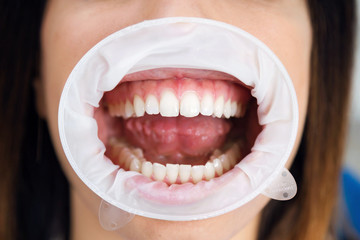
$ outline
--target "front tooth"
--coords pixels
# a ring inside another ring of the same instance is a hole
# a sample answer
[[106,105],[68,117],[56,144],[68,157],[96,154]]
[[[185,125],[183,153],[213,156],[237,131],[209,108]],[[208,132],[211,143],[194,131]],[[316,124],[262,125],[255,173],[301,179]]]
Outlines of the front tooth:
[[185,165],[181,164],[179,167],[179,175],[181,183],[185,183],[189,181],[190,176],[191,172],[191,165]]
[[141,168],[141,163],[135,156],[131,162],[130,167],[130,171],[133,171],[140,172]]
[[137,95],[136,96],[135,94],[133,103],[134,105],[134,110],[137,117],[141,117],[144,116],[145,110],[145,104],[141,97]]
[[220,176],[223,174],[223,167],[221,162],[219,158],[215,158],[213,161],[214,169],[215,167],[215,171],[219,177]]
[[230,169],[230,164],[229,160],[226,155],[227,154],[224,154],[219,157],[219,158],[222,164],[224,170],[227,171]]
[[236,115],[237,111],[237,103],[236,102],[232,102],[231,105],[231,116],[234,117]]
[[155,180],[162,181],[163,181],[166,175],[166,167],[163,165],[158,163],[154,163],[153,165],[153,169],[154,175]]
[[177,117],[179,114],[179,102],[177,98],[173,92],[169,90],[165,90],[162,94],[162,96],[160,102],[160,114],[165,117]]
[[170,184],[172,184],[176,182],[179,172],[179,164],[166,164],[167,177]]
[[147,161],[146,161],[142,163],[141,173],[145,176],[150,178],[152,176],[153,170],[153,166],[151,162]]
[[196,165],[198,166],[192,166],[191,169],[191,173],[192,179],[194,183],[197,183],[201,181],[204,175],[204,169],[205,167],[201,165]]
[[231,103],[230,99],[225,103],[224,108],[224,114],[225,118],[228,118],[226,119],[230,118],[231,114]]
[[203,97],[202,96],[201,105],[201,114],[205,116],[211,116],[213,114],[214,110],[214,101],[213,96],[209,93],[205,93]]
[[133,106],[129,100],[126,100],[125,107],[125,116],[123,117],[127,118],[131,117],[134,113],[134,109]]
[[185,92],[182,97],[181,99],[180,106],[180,115],[187,117],[194,117],[198,115],[200,111],[200,102],[196,93],[192,92]]
[[152,115],[159,114],[159,104],[157,99],[153,94],[152,96],[151,94],[147,96],[145,104],[145,109],[147,114]]
[[214,164],[210,162],[207,162],[205,165],[204,173],[206,180],[209,180],[215,177],[215,171]]
[[219,118],[221,118],[222,115],[224,111],[224,98],[225,97],[221,96],[217,98],[214,104],[214,115]]

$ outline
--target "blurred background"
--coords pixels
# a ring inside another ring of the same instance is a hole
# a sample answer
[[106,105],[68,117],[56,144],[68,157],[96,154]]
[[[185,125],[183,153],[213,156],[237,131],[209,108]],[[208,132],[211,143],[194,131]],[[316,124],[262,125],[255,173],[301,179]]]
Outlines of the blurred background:
[[[358,23],[357,30],[357,42],[356,40],[357,48],[354,69],[353,87],[352,90],[352,101],[350,115],[350,122],[348,139],[347,145],[347,149],[345,159],[345,164],[349,169],[353,171],[360,177],[360,23]],[[360,1],[356,1],[358,2],[357,11],[358,9],[358,14],[360,17]]]

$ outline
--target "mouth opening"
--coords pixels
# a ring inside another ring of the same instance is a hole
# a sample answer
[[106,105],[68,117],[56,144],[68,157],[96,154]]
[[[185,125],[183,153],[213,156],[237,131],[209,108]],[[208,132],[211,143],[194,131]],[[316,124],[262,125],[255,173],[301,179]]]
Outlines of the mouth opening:
[[196,183],[220,177],[234,168],[250,151],[257,136],[262,130],[258,123],[256,100],[250,94],[250,89],[235,78],[227,74],[221,72],[206,70],[164,68],[143,71],[126,75],[118,85],[111,91],[105,93],[100,103],[100,107],[95,110],[94,116],[98,124],[98,136],[106,147],[105,155],[115,164],[127,171],[136,171],[155,181],[162,181],[169,185],[175,184]]

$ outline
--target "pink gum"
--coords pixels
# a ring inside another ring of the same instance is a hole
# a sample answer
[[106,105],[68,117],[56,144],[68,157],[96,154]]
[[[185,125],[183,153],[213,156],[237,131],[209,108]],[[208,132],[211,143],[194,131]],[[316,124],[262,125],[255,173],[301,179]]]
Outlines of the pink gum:
[[246,103],[250,98],[250,91],[246,88],[230,81],[218,80],[208,80],[206,79],[196,80],[188,78],[183,78],[181,79],[153,80],[136,81],[121,83],[113,90],[104,94],[104,98],[107,103],[113,104],[117,104],[121,102],[125,102],[127,100],[132,101],[135,95],[139,95],[144,101],[149,94],[155,95],[159,101],[161,99],[161,95],[164,90],[170,90],[180,99],[185,92],[189,91],[196,92],[200,100],[204,94],[207,93],[211,94],[215,100],[220,96],[224,96],[225,103],[229,99],[234,102]]

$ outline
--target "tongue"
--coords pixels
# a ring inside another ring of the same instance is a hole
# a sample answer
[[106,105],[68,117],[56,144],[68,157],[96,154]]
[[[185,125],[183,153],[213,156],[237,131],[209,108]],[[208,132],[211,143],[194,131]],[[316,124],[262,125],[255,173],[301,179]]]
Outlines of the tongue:
[[143,149],[145,157],[148,161],[162,163],[168,163],[189,164],[193,165],[202,164],[207,161],[210,154],[217,148],[222,146],[231,127],[231,123],[225,119],[202,116],[192,118],[180,117],[171,118],[158,116],[147,116],[136,118],[131,118],[124,121],[124,128],[127,141],[133,145]]

